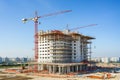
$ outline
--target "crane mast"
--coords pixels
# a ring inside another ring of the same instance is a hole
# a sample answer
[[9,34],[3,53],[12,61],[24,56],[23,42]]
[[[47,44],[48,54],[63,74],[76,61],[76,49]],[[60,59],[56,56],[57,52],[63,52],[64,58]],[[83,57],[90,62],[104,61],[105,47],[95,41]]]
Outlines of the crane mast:
[[38,23],[37,12],[35,12],[34,24],[35,30],[35,37],[34,35],[35,39],[35,61],[37,61],[38,57]]

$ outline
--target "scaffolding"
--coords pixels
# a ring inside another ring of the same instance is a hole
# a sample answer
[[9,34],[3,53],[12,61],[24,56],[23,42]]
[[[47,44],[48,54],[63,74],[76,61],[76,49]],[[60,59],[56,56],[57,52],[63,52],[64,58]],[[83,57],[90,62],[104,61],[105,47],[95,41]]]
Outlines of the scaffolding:
[[[30,63],[30,65],[35,65],[37,64],[38,66],[38,71],[47,70],[48,70],[50,74],[51,72],[54,73],[59,72],[60,74],[64,72],[67,73],[74,71],[74,72],[76,71],[87,70],[87,65],[90,64],[88,60],[91,60],[91,41],[88,41],[94,39],[93,37],[87,36],[77,33],[72,32],[68,32],[67,34],[61,31],[57,30],[51,30],[53,31],[49,31],[45,32],[41,31],[38,33],[38,43],[39,43],[43,42],[44,44],[44,42],[49,43],[49,49],[47,50],[51,51],[48,53],[53,55],[51,56],[52,60],[51,62],[39,62],[38,60],[38,63],[34,63]],[[75,41],[80,43],[80,54],[81,56],[80,59],[83,60],[78,62],[72,61],[73,54],[75,54],[71,51],[73,50],[72,47],[72,43]],[[89,43],[90,47],[88,49],[88,45]],[[34,70],[33,67],[35,66],[32,66],[33,71]],[[69,68],[70,68],[70,70],[66,69]],[[43,53],[42,51],[40,54]],[[75,69],[77,68],[78,70]]]

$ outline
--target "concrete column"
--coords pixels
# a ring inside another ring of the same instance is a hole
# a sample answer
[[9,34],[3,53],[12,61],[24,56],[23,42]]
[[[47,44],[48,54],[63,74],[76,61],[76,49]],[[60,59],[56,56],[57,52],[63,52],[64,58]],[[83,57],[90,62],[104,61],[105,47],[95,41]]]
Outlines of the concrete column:
[[58,68],[59,74],[61,74],[61,67],[59,65]]
[[57,72],[56,71],[56,66],[53,65],[53,73]]
[[42,63],[40,67],[42,67],[39,69],[44,70],[43,66],[44,67]]
[[86,65],[86,70],[88,70],[88,65]]
[[84,70],[84,65],[82,65],[82,70]]
[[48,65],[46,65],[46,70],[48,70]]
[[80,71],[80,66],[78,64],[78,71]]
[[72,72],[74,72],[74,66],[72,66]]
[[62,74],[64,74],[64,67],[62,67]]
[[65,66],[64,68],[64,72],[66,75],[67,72],[67,68]]
[[41,69],[41,65],[39,63],[38,65],[38,71],[42,70]]
[[81,70],[83,70],[83,65],[81,65]]
[[82,65],[80,65],[80,72],[82,69]]
[[84,65],[84,70],[86,70],[86,65]]
[[52,73],[52,67],[53,66],[49,65],[49,73]]
[[67,73],[71,72],[70,71],[70,66],[67,66]]
[[65,72],[67,75],[67,65],[65,68]]
[[78,72],[78,65],[76,65],[76,72]]
[[38,64],[38,71],[40,71],[40,64]]

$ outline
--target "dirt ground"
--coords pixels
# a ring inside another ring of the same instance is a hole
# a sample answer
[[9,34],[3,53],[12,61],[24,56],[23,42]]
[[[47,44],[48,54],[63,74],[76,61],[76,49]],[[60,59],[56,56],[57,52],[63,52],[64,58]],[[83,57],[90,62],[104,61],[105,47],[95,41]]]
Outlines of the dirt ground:
[[[43,76],[45,77],[39,76],[34,76],[33,74],[27,75],[29,74],[22,74],[10,73],[0,72],[0,80],[102,80],[100,79],[95,79],[84,77],[84,75],[83,75],[79,77],[71,77],[63,78],[59,78],[60,76],[58,78],[52,77],[47,77]],[[108,79],[104,79],[107,80],[120,80],[120,73],[116,73],[115,75],[117,76],[114,78]]]
[[20,76],[9,77],[7,76],[0,76],[0,80],[28,80],[33,79],[31,78]]
[[0,80],[28,80],[32,79],[32,78],[24,76],[19,76],[15,74],[10,74],[3,72],[0,71]]

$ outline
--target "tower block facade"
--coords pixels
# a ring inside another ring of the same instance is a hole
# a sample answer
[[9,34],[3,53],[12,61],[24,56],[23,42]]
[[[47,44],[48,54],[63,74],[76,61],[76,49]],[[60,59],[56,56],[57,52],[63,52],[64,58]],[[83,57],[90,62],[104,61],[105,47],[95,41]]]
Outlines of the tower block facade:
[[86,70],[87,68],[87,63],[86,63],[91,56],[91,54],[89,54],[89,46],[87,45],[91,44],[91,40],[95,38],[88,36],[87,36],[80,34],[77,32],[72,32],[68,30],[61,31],[57,30],[54,30],[50,31],[39,31],[38,36],[38,71],[44,70],[48,70],[49,73],[54,73],[65,74],[71,72],[75,72],[83,70]]

